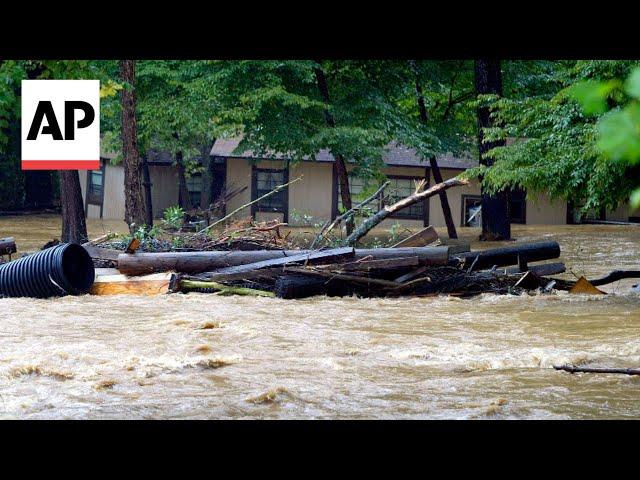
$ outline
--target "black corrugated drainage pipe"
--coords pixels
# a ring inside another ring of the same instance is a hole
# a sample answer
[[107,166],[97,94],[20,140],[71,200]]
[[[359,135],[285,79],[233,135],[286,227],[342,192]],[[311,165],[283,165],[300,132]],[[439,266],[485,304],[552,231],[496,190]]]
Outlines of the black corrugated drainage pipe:
[[68,243],[58,245],[13,261],[0,265],[0,297],[30,297],[43,298],[57,296],[86,294],[94,283],[95,273],[92,259],[82,246]]

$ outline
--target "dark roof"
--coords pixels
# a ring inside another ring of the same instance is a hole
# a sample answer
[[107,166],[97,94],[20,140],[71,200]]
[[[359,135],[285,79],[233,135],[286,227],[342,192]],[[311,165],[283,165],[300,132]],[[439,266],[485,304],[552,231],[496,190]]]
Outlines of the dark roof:
[[[392,142],[387,146],[383,155],[383,159],[386,164],[390,166],[423,167],[428,164],[419,157],[414,149]],[[237,137],[228,139],[218,139],[214,144],[210,153],[213,156],[243,158],[258,158],[249,151],[238,154],[232,153],[238,145],[241,139]],[[469,156],[465,157],[456,157],[450,154],[437,155],[438,164],[440,168],[457,169],[465,169],[474,167],[478,165],[478,160]],[[333,162],[334,158],[328,150],[321,150],[316,156],[316,161],[323,162]],[[281,154],[275,154],[265,158],[270,159],[284,159],[285,157]]]
[[147,153],[147,159],[150,164],[163,165],[171,165],[174,161],[174,159],[170,152],[164,151],[160,151],[153,149],[149,149]]

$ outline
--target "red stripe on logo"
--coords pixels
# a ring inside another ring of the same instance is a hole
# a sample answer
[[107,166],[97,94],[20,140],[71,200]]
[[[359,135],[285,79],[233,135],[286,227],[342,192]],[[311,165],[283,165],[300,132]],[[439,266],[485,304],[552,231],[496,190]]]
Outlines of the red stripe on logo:
[[22,160],[22,170],[91,170],[100,169],[100,160]]

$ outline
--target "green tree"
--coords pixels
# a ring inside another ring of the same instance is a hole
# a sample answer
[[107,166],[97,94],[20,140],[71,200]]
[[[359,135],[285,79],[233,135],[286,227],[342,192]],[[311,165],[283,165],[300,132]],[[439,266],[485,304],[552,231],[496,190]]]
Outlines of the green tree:
[[[630,102],[628,113],[616,114],[624,110],[629,98],[622,81],[638,63],[637,61],[586,61],[522,62],[512,64],[512,73],[518,80],[510,83],[516,86],[502,98],[487,96],[480,99],[492,109],[492,116],[500,126],[484,130],[486,142],[513,139],[505,145],[493,148],[486,153],[496,159],[492,167],[479,167],[468,175],[482,175],[484,187],[493,192],[504,188],[519,187],[534,191],[544,191],[553,197],[569,200],[582,205],[583,211],[602,208],[615,209],[639,185],[635,165],[606,150],[607,142],[599,139],[599,131],[631,119],[634,101]],[[609,135],[611,145],[620,145],[621,136]],[[580,99],[588,107],[584,110],[576,99]]]
[[244,135],[237,151],[253,150],[257,156],[265,156],[272,152],[279,152],[295,163],[306,157],[314,159],[316,154],[323,149],[330,151],[336,160],[336,169],[344,209],[350,208],[349,180],[346,165],[352,165],[354,174],[368,179],[380,172],[382,149],[390,140],[389,131],[381,122],[386,106],[379,84],[362,67],[365,62],[351,61],[292,61],[235,61],[223,62],[218,75],[224,122],[235,126],[235,130]]

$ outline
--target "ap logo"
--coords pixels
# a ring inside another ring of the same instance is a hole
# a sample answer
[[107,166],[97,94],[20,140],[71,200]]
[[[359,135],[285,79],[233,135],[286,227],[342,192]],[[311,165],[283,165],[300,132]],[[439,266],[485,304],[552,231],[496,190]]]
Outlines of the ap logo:
[[65,170],[98,169],[100,156],[99,103],[99,80],[22,80],[22,119],[21,126],[22,170]]

